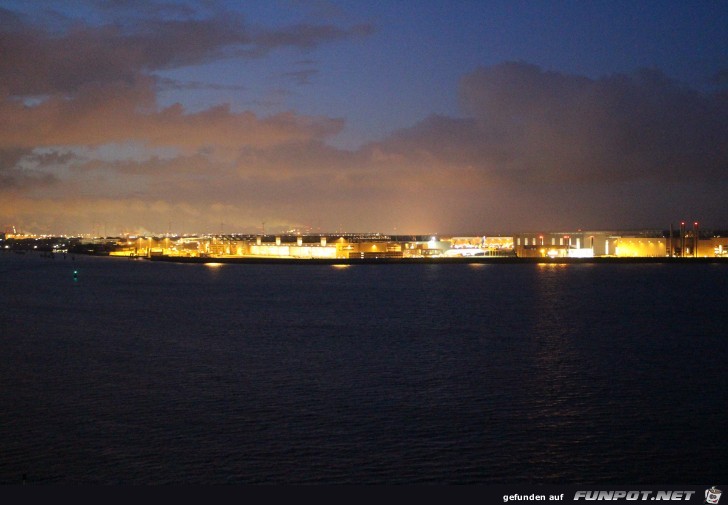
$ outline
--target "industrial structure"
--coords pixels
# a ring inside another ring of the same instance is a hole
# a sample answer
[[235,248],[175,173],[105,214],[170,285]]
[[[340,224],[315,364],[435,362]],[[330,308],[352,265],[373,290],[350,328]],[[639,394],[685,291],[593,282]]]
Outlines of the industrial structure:
[[61,252],[71,251],[86,254],[101,254],[134,258],[148,258],[161,256],[199,258],[281,258],[331,260],[348,259],[450,258],[469,257],[570,258],[615,257],[629,258],[692,257],[728,257],[728,232],[717,233],[701,231],[696,221],[689,228],[684,221],[676,229],[671,225],[669,231],[657,230],[624,231],[614,230],[541,231],[492,236],[454,236],[388,235],[377,233],[247,235],[243,234],[179,236],[136,236],[93,238],[37,236],[7,232],[0,235],[0,250],[15,249]]

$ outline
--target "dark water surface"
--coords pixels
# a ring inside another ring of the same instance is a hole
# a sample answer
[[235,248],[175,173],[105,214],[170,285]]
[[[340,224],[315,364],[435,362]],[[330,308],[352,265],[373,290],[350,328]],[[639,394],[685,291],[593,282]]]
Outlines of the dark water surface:
[[728,268],[724,265],[364,265],[345,268],[293,265],[186,265],[75,256],[75,261],[4,253],[0,255],[0,483],[49,483],[156,484],[179,483],[689,483],[722,481],[728,464],[728,359]]

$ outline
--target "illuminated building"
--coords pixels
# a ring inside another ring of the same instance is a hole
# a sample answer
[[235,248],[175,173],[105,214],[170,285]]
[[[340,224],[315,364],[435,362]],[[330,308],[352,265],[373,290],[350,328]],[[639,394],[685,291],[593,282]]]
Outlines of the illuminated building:
[[617,239],[615,249],[615,255],[619,257],[663,257],[668,255],[667,244],[668,240],[666,238],[652,237],[631,237],[621,237]]
[[513,250],[513,236],[486,236],[464,237],[457,236],[442,239],[450,243],[450,248],[445,251],[444,255],[450,257],[465,256],[508,256],[512,254]]
[[609,231],[546,231],[519,233],[512,236],[460,236],[440,237],[432,235],[389,236],[377,233],[322,235],[283,234],[277,235],[257,235],[147,236],[101,237],[57,240],[43,236],[34,237],[6,234],[0,241],[3,249],[18,249],[56,252],[69,251],[87,254],[101,254],[137,258],[170,257],[232,258],[346,259],[449,258],[481,257],[485,256],[535,258],[646,257],[728,257],[728,231],[708,238],[706,233],[699,233],[697,223],[690,230],[682,223],[679,231],[644,230],[639,232]]
[[536,232],[515,234],[513,240],[515,254],[520,257],[588,257],[616,255],[615,248],[618,237],[615,231],[583,231],[579,230],[564,232]]
[[243,255],[270,257],[301,258],[338,258],[337,244],[327,244],[327,237],[279,236],[275,236],[272,242],[266,237],[257,237],[255,242],[242,247]]

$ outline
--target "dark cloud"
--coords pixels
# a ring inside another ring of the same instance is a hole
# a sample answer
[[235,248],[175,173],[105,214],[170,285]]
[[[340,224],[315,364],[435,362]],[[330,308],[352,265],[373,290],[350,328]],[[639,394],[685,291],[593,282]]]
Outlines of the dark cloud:
[[8,149],[0,149],[0,170],[9,170],[16,167],[20,160],[31,153],[32,149],[10,148]]
[[[465,118],[432,116],[376,145],[389,164],[420,166],[423,175],[437,166],[444,174],[467,168],[475,169],[467,175],[472,186],[479,188],[481,201],[476,207],[483,216],[504,216],[496,220],[514,227],[543,226],[605,227],[652,226],[674,218],[678,209],[696,217],[728,220],[721,194],[728,194],[728,102],[725,95],[698,92],[670,79],[657,70],[648,69],[596,79],[545,71],[534,65],[516,62],[478,69],[462,79],[460,92]],[[457,205],[447,211],[458,215]],[[464,224],[470,219],[459,212]]]
[[521,63],[507,63],[493,67],[480,69],[462,79],[461,94],[465,109],[476,118],[480,135],[480,154],[506,177],[518,178],[522,182],[563,181],[615,182],[645,178],[657,181],[679,181],[687,178],[707,180],[725,179],[728,156],[728,108],[718,96],[699,92],[674,82],[656,70],[641,70],[629,75],[619,74],[595,80],[541,70],[537,67]]
[[10,148],[0,150],[0,169],[5,170],[20,170],[29,169],[34,170],[65,165],[77,159],[76,155],[72,153],[59,150],[42,150],[30,148]]
[[78,22],[59,32],[38,24],[31,24],[8,10],[0,10],[0,87],[5,89],[12,95],[36,95],[77,92],[80,87],[90,82],[131,82],[143,73],[204,63],[223,58],[237,56],[259,57],[281,47],[293,47],[308,49],[327,43],[370,33],[372,29],[365,25],[346,29],[330,25],[301,24],[279,29],[249,29],[241,15],[229,12],[218,12],[210,17],[201,18],[195,17],[175,19],[145,18],[125,26],[121,23],[94,25]]
[[134,33],[128,33],[115,25],[95,26],[77,26],[60,35],[46,31],[39,27],[29,26],[21,31],[3,31],[0,35],[0,86],[14,95],[38,95],[61,92],[66,93],[77,92],[81,86],[90,82],[131,82],[141,72],[201,63],[221,56],[223,48],[232,44],[246,44],[251,40],[235,18],[218,19],[175,21],[147,21]]
[[66,161],[68,158],[51,153],[35,154],[32,149],[11,148],[9,149],[0,149],[0,192],[5,193],[9,191],[26,190],[52,185],[59,180],[55,175],[37,170],[37,165],[53,164]]
[[394,132],[389,138],[382,142],[377,144],[379,149],[383,149],[388,152],[398,152],[413,160],[424,162],[434,159],[439,163],[459,165],[481,165],[486,148],[483,144],[484,138],[476,120],[472,118],[455,118],[439,115],[432,115],[412,127]]
[[0,33],[17,33],[24,27],[24,23],[21,16],[12,11],[0,7]]

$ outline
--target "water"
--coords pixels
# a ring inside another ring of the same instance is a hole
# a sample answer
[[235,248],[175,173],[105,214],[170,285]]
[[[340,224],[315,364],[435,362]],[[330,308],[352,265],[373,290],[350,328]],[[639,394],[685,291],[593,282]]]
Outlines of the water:
[[75,483],[126,484],[208,483],[389,483],[601,483],[668,484],[718,482],[728,467],[726,341],[728,268],[723,265],[361,265],[342,269],[329,266],[228,265],[216,267],[76,256],[76,260],[0,253],[0,483]]

